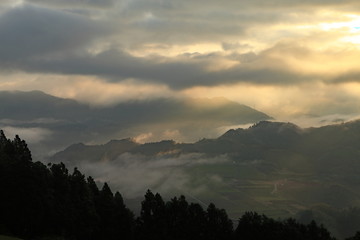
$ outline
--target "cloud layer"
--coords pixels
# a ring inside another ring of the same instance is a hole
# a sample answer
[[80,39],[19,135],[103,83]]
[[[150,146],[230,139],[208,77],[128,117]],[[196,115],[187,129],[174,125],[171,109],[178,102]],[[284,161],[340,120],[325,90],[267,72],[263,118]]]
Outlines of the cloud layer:
[[[259,106],[261,110],[278,117],[288,117],[297,114],[341,114],[345,104],[332,104],[339,101],[350,103],[346,108],[348,114],[358,114],[359,107],[351,102],[360,100],[358,96],[348,93],[349,85],[354,90],[360,89],[358,63],[360,59],[360,4],[356,1],[296,1],[274,0],[241,1],[227,0],[222,2],[197,0],[192,2],[153,0],[118,0],[84,1],[21,0],[15,1],[3,1],[0,5],[0,60],[1,69],[0,88],[14,90],[40,90],[62,97],[68,97],[98,105],[110,104],[121,101],[169,96],[182,97],[197,93],[199,88],[206,89],[221,96],[234,96],[231,91],[223,91],[227,88],[240,93],[231,99],[239,102],[244,100],[243,94],[254,96],[246,104]],[[270,98],[266,107],[262,94]],[[284,104],[283,110],[279,111],[280,104]],[[304,104],[300,99],[314,104]],[[324,110],[318,111],[319,105]]]

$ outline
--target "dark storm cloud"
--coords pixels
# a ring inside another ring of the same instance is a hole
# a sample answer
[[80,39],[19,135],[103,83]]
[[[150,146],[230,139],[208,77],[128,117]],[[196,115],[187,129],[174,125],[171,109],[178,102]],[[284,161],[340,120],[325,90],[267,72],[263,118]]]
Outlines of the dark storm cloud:
[[[100,24],[91,20],[74,14],[29,5],[25,5],[10,10],[0,17],[0,35],[4,37],[0,38],[0,60],[6,67],[34,72],[93,75],[104,76],[114,81],[130,78],[144,79],[167,84],[174,88],[182,88],[194,85],[212,85],[242,81],[255,81],[259,83],[271,83],[275,81],[269,77],[273,74],[276,76],[275,83],[287,79],[295,79],[287,72],[267,70],[254,71],[241,67],[223,71],[210,73],[204,70],[205,66],[204,62],[195,62],[190,59],[180,61],[176,59],[166,59],[148,58],[138,58],[125,53],[120,50],[111,49],[96,55],[90,55],[83,48],[95,38],[106,32]],[[214,56],[201,56],[206,59]],[[189,33],[195,30],[190,28]],[[205,28],[205,32],[210,30]]]
[[105,77],[112,81],[120,81],[127,78],[134,78],[147,80],[156,83],[161,83],[166,84],[173,88],[178,89],[194,86],[211,86],[221,84],[228,84],[238,82],[248,82],[260,84],[291,84],[300,81],[304,81],[311,77],[292,73],[292,72],[285,69],[268,68],[252,69],[252,65],[239,65],[226,70],[214,71],[206,71],[206,62],[198,62],[191,59],[165,62],[161,61],[164,58],[144,58],[134,57],[128,54],[114,50],[110,50],[95,56],[89,55],[79,56],[71,55],[59,60],[35,60],[19,66],[22,70],[66,74],[91,75],[96,75]]
[[107,30],[100,28],[100,24],[73,14],[67,13],[29,5],[24,5],[9,10],[0,16],[0,62],[6,65],[15,66],[21,62],[31,61],[32,57],[37,58],[45,57],[52,58],[56,58],[56,55],[50,54],[58,54],[62,55],[86,45],[95,37],[99,36]]

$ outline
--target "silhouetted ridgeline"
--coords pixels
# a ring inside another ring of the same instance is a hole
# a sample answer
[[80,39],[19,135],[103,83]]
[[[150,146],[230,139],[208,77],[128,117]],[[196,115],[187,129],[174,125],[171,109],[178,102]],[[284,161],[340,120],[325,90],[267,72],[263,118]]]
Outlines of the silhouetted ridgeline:
[[[282,221],[272,219],[254,212],[245,213],[239,220],[239,224],[235,229],[225,210],[216,208],[214,204],[210,204],[207,209],[203,209],[199,204],[187,202],[184,196],[175,197],[166,203],[158,193],[154,194],[149,190],[141,204],[141,213],[137,218],[125,205],[119,191],[114,194],[106,183],[99,190],[92,177],[86,178],[76,167],[71,174],[63,163],[46,165],[39,162],[33,162],[27,144],[17,136],[12,140],[7,139],[1,130],[0,135],[0,234],[20,237],[26,239],[69,239],[80,240],[103,239],[109,240],[116,239],[210,239],[269,239],[286,240],[307,239],[322,240],[333,239],[328,231],[322,226],[317,225],[314,221],[307,225],[299,223],[292,219]],[[359,239],[359,234],[351,239]]]

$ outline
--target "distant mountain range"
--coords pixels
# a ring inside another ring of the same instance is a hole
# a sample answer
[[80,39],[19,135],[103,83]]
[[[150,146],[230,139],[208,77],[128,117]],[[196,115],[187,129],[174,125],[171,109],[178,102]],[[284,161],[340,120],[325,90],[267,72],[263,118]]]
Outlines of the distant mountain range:
[[93,145],[75,144],[51,157],[50,162],[64,162],[69,166],[78,166],[87,173],[97,177],[101,181],[109,181],[126,195],[136,197],[137,193],[134,189],[138,188],[142,190],[149,188],[170,194],[177,193],[185,193],[201,202],[212,201],[228,210],[231,216],[235,216],[247,210],[255,210],[276,217],[294,216],[303,217],[311,210],[311,216],[321,222],[325,222],[339,236],[343,236],[337,225],[338,210],[353,207],[360,207],[360,121],[356,121],[316,128],[303,129],[291,123],[261,121],[247,129],[232,129],[215,139],[203,139],[194,143],[177,143],[171,140],[141,144],[135,142],[131,139],[113,140],[103,145]]
[[[122,138],[126,136],[133,137],[140,136],[139,140],[158,140],[171,137],[181,141],[196,140],[198,136],[213,137],[219,134],[218,128],[234,125],[253,123],[262,120],[271,119],[271,117],[247,106],[236,103],[223,98],[201,99],[182,99],[168,98],[123,102],[109,106],[92,106],[69,99],[58,98],[39,91],[25,92],[16,91],[12,92],[2,91],[0,95],[0,127],[24,136],[26,129],[29,135],[27,139],[35,155],[43,154],[47,152],[62,149],[72,143],[81,142],[101,143],[109,139]],[[47,136],[33,136],[42,134]],[[38,139],[34,144],[34,139]]]
[[92,107],[86,104],[83,104],[71,99],[66,99],[55,97],[39,91],[24,92],[18,91],[0,91],[0,113],[1,119],[9,119],[23,121],[28,121],[38,119],[57,119],[77,122],[87,120],[87,121],[106,120],[115,122],[121,120],[122,123],[135,122],[143,122],[145,117],[148,123],[153,121],[160,122],[172,120],[180,121],[187,120],[204,120],[213,121],[216,119],[233,124],[249,123],[257,119],[269,119],[270,117],[265,114],[244,105],[221,98],[201,99],[203,98],[181,99],[163,99],[129,101],[120,103],[115,105],[99,107]]
[[[105,158],[110,161],[114,160],[120,155],[125,153],[138,154],[146,156],[157,156],[165,153],[170,156],[177,156],[181,154],[200,153],[210,157],[226,154],[233,161],[240,163],[255,161],[256,160],[286,169],[292,169],[294,172],[298,166],[292,166],[294,162],[290,160],[292,156],[298,159],[303,158],[303,160],[308,159],[307,163],[311,165],[311,171],[316,170],[316,173],[323,173],[330,172],[334,174],[344,169],[349,170],[348,167],[354,171],[359,170],[356,174],[360,172],[360,168],[353,169],[354,164],[360,164],[360,151],[357,150],[360,143],[360,121],[354,121],[342,124],[330,125],[317,128],[309,128],[303,129],[291,123],[287,123],[266,121],[261,121],[246,129],[232,129],[217,138],[209,139],[205,138],[195,143],[177,143],[172,140],[167,140],[142,144],[136,142],[130,138],[119,140],[113,140],[103,145],[85,145],[81,143],[72,145],[63,151],[59,152],[52,157],[53,160],[69,162],[97,161]],[[283,159],[282,154],[289,160]],[[326,168],[322,167],[326,163]]]

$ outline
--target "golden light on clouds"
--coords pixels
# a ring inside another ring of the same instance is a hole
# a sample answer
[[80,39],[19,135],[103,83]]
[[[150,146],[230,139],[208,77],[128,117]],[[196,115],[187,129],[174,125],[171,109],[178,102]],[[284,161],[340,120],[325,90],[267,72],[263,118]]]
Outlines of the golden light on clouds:
[[[5,90],[16,90],[29,91],[38,90],[46,92],[57,97],[75,99],[81,102],[94,106],[106,106],[129,100],[144,100],[154,98],[167,97],[174,96],[174,92],[164,85],[145,83],[132,79],[119,83],[114,83],[108,82],[97,77],[87,76],[74,76],[52,75],[51,74],[43,75],[34,74],[30,75],[22,73],[10,75],[0,77],[0,89]],[[53,80],[62,83],[58,85],[53,85]],[[6,81],[1,78],[10,79],[11,80]]]
[[157,44],[155,43],[145,44],[139,47],[132,49],[128,51],[131,55],[138,57],[147,57],[153,55],[157,55],[165,57],[174,57],[178,56],[182,54],[206,54],[214,52],[218,52],[222,51],[222,47],[220,43],[207,42],[202,43],[180,45],[176,44],[175,45]]
[[284,62],[296,72],[308,74],[317,74],[325,77],[328,75],[333,75],[358,69],[360,58],[360,49],[349,45],[340,47],[336,46],[329,47],[321,50],[313,49],[311,45],[306,44],[306,42],[297,42],[293,43],[280,45],[267,53],[269,57],[275,60]]
[[88,1],[86,5],[83,1],[10,0],[0,2],[0,62],[3,68],[0,77],[0,90],[40,90],[59,97],[71,98],[97,106],[110,105],[118,102],[158,98],[199,97],[224,97],[248,105],[277,118],[306,114],[328,114],[341,112],[358,113],[359,90],[360,34],[360,16],[357,12],[358,3],[345,1],[317,1],[295,2],[291,4],[287,1],[246,1],[241,4],[232,0],[222,3],[211,1],[200,6],[200,2],[171,1],[168,5],[158,1]]
[[77,79],[66,87],[60,90],[54,90],[53,94],[57,96],[76,99],[82,102],[86,102],[90,104],[98,106],[115,104],[123,101],[134,100],[144,100],[152,98],[165,97],[169,97],[173,95],[171,91],[167,86],[163,85],[142,83],[135,80],[130,80],[120,83],[108,83],[100,80],[86,79]]
[[[342,114],[348,114],[345,106],[360,109],[360,83],[330,84],[318,83],[305,84],[294,86],[255,86],[248,84],[240,84],[224,86],[208,87],[196,87],[184,91],[183,94],[190,97],[195,96],[199,96],[211,98],[223,96],[233,101],[247,105],[264,112],[278,119],[295,121],[299,116],[312,116],[331,115],[332,111],[338,108],[343,108]],[[352,102],[353,106],[350,106],[348,100]],[[329,109],[329,105],[333,105],[333,109]]]
[[103,106],[112,105],[120,102],[132,100],[144,100],[153,98],[168,97],[173,96],[172,91],[165,85],[143,83],[135,80],[130,79],[121,83],[110,83],[97,79],[86,77],[78,77],[73,79],[63,86],[64,87],[49,90],[53,95],[64,98],[71,98],[76,99],[81,102],[87,103],[94,106]]
[[347,91],[347,95],[348,94],[354,97],[359,97],[360,95],[360,83],[354,82],[349,82],[351,83],[346,83],[342,85],[343,89]]

